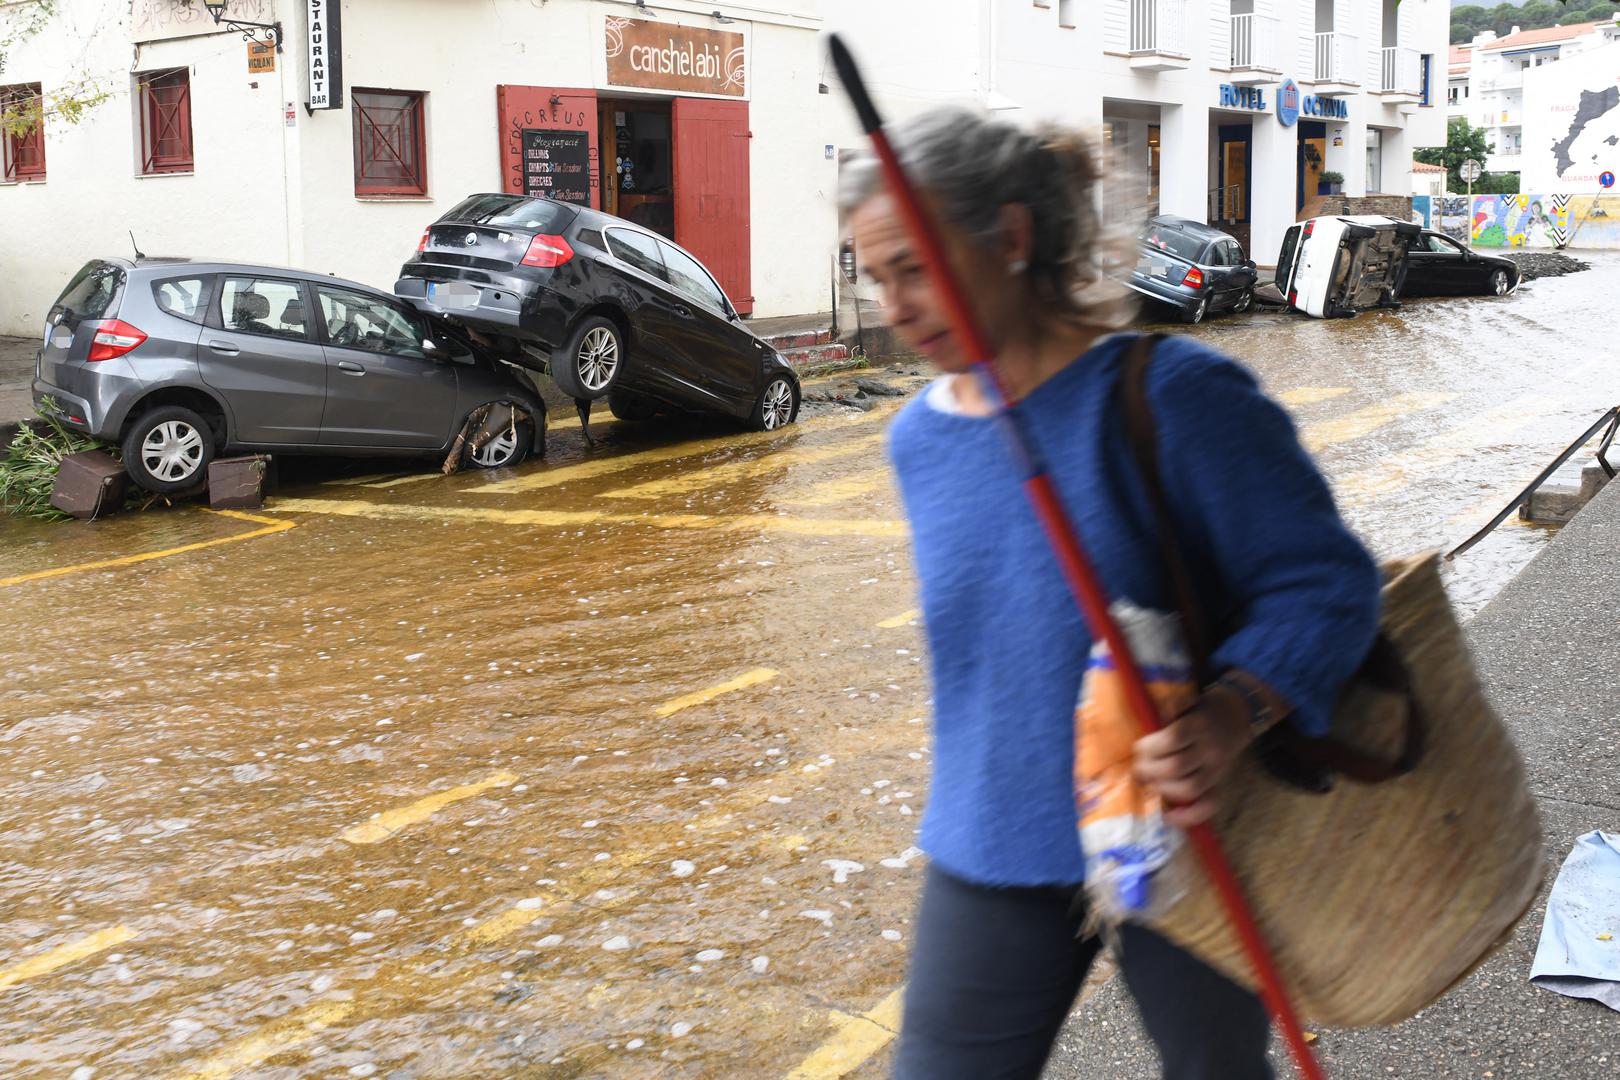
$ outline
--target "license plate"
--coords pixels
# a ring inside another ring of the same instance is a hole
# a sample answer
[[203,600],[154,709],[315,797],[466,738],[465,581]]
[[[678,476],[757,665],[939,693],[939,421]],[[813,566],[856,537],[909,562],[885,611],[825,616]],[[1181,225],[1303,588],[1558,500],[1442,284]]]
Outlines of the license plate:
[[429,301],[444,309],[464,309],[478,306],[481,291],[475,286],[457,282],[449,283],[430,283],[428,293]]

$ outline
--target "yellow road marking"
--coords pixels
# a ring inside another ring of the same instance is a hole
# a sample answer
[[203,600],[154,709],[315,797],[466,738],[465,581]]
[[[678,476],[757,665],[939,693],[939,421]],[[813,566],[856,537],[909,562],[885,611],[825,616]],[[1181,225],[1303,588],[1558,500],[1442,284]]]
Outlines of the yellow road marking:
[[448,805],[473,797],[492,788],[509,786],[517,781],[517,775],[502,770],[474,784],[463,785],[430,795],[408,805],[381,813],[364,823],[346,830],[342,835],[342,840],[355,845],[376,843],[388,839],[407,827],[425,820]]
[[400,486],[443,478],[444,474],[435,470],[430,472],[411,474],[399,477],[367,483],[361,486],[371,489],[389,489]]
[[1440,433],[1412,450],[1395,456],[1373,467],[1350,474],[1334,485],[1337,489],[1349,495],[1352,502],[1358,503],[1405,488],[1422,474],[1442,468],[1477,452],[1481,446],[1499,443],[1507,436],[1537,419],[1539,411],[1552,403],[1546,397],[1526,394]]
[[195,1069],[175,1074],[174,1080],[222,1080],[239,1071],[258,1065],[269,1058],[312,1039],[325,1028],[346,1018],[355,1008],[351,1002],[323,1001],[306,1007],[211,1056]]
[[833,446],[775,451],[756,458],[725,463],[711,468],[693,471],[669,478],[651,481],[631,487],[603,492],[602,496],[611,498],[652,499],[694,491],[724,483],[752,478],[797,465],[809,465],[862,453],[881,442],[885,436],[880,433],[842,442]]
[[726,436],[623,454],[535,472],[470,489],[474,492],[489,494],[512,494],[532,491],[651,464],[704,454],[716,450],[757,445],[809,431],[830,427],[862,424],[888,418],[896,410],[893,406],[851,416],[815,420],[767,432],[757,432]]
[[788,1074],[788,1080],[835,1080],[845,1076],[866,1061],[894,1039],[899,1031],[904,987],[892,992],[871,1010],[859,1016],[853,1016],[833,1010],[830,1015],[837,1026],[835,1033]]
[[920,609],[912,609],[895,616],[881,621],[876,625],[880,628],[891,629],[906,626],[914,620],[920,618],[922,614]]
[[804,495],[782,501],[783,505],[802,507],[812,507],[836,504],[888,487],[889,479],[886,469],[851,478],[823,481],[812,485]]
[[1406,414],[1435,407],[1453,399],[1456,394],[1415,392],[1397,395],[1382,403],[1351,412],[1334,420],[1311,426],[1307,431],[1303,441],[1306,448],[1314,453],[1334,444],[1351,440],[1367,434]]
[[614,514],[595,511],[519,510],[370,503],[362,500],[279,499],[269,508],[277,512],[310,513],[385,519],[485,522],[515,526],[570,527],[597,523],[635,524],[668,529],[711,529],[721,531],[774,531],[817,536],[864,535],[878,537],[905,536],[907,528],[903,521],[885,520],[800,518],[764,514],[715,516],[695,514]]
[[136,936],[136,932],[128,926],[119,926],[98,931],[76,941],[65,944],[0,971],[0,990],[50,972],[115,946]]
[[161,550],[56,568],[8,577],[0,578],[0,587],[9,586],[88,571],[131,565],[187,553],[225,544],[253,539],[296,528],[296,523],[266,518],[235,511],[206,511],[239,520],[258,523],[265,527],[250,532]]
[[1349,392],[1349,387],[1301,387],[1276,394],[1276,400],[1285,406],[1291,408],[1306,406],[1338,397]]
[[776,679],[780,673],[770,668],[757,668],[721,684],[673,699],[655,709],[655,715],[664,718],[683,710],[706,702],[723,695]]

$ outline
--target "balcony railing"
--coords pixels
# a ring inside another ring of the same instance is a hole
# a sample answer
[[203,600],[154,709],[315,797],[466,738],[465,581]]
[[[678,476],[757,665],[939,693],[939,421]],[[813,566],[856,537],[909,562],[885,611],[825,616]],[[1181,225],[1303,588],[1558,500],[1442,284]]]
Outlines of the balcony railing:
[[1404,47],[1384,47],[1381,52],[1381,92],[1421,96],[1423,90],[1421,55],[1417,50]]
[[1273,17],[1249,13],[1232,15],[1230,29],[1230,67],[1237,70],[1255,70],[1280,71],[1280,59],[1278,47],[1280,21]]
[[1357,65],[1361,54],[1359,40],[1356,36],[1337,32],[1316,33],[1314,81],[1320,83],[1339,83],[1359,85],[1361,80]]
[[1129,37],[1129,52],[1134,55],[1147,54],[1187,55],[1186,36],[1185,0],[1130,0]]

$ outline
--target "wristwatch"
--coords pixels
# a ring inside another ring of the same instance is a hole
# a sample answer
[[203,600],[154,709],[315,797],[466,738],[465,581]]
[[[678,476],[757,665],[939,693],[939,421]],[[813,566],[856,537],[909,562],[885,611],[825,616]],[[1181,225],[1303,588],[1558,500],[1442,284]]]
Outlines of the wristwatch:
[[1222,686],[1236,692],[1244,699],[1250,711],[1250,732],[1253,737],[1257,737],[1272,727],[1279,718],[1274,713],[1264,695],[1260,693],[1252,680],[1238,675],[1229,670],[1220,675],[1215,681],[1214,685]]

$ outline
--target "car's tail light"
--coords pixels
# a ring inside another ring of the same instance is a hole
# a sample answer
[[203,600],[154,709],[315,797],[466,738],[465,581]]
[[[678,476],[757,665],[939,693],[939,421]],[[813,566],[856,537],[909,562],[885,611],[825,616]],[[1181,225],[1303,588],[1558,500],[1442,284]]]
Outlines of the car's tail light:
[[574,251],[563,236],[544,234],[539,234],[534,236],[522,261],[522,265],[541,268],[561,266],[573,257]]
[[1201,270],[1196,267],[1190,267],[1183,278],[1182,284],[1195,288],[1201,288],[1204,283],[1204,276]]
[[124,356],[147,340],[147,336],[140,330],[120,320],[115,319],[104,324],[95,334],[87,357],[87,361],[102,361]]
[[1315,218],[1314,218],[1307,221],[1304,226],[1302,235],[1305,237],[1309,237],[1313,234]]
[[423,233],[416,250],[418,254],[423,253],[426,249],[430,240],[431,228],[427,228]]
[[1288,295],[1288,302],[1290,306],[1297,306],[1297,296],[1298,298],[1297,290],[1291,290]]

